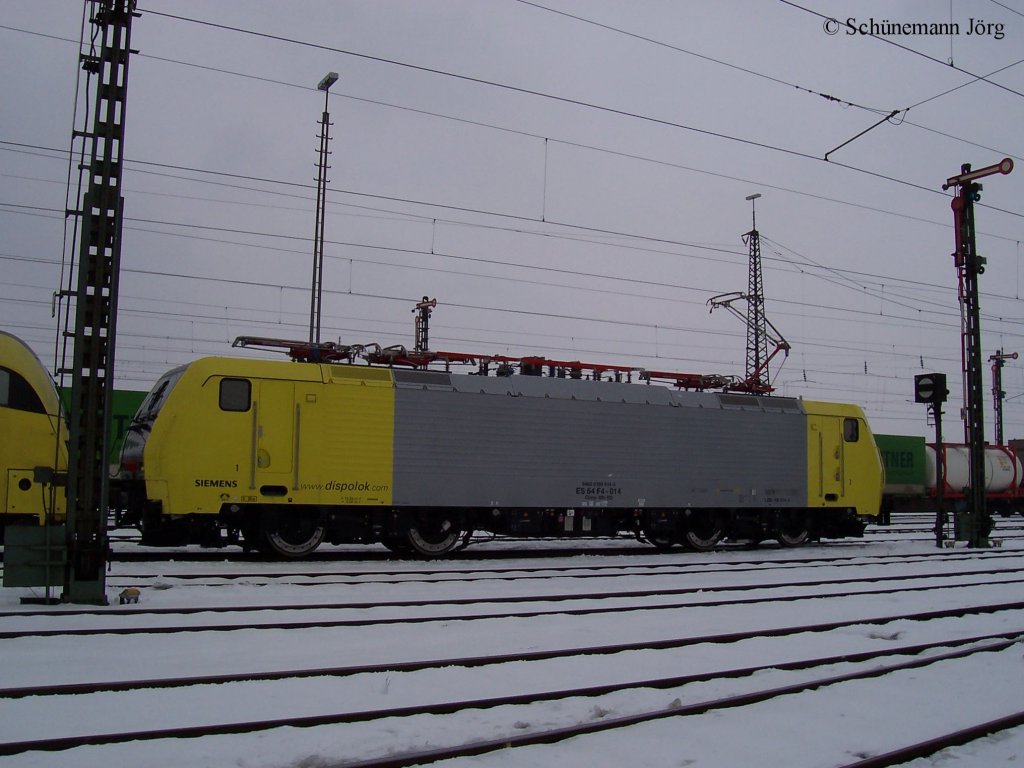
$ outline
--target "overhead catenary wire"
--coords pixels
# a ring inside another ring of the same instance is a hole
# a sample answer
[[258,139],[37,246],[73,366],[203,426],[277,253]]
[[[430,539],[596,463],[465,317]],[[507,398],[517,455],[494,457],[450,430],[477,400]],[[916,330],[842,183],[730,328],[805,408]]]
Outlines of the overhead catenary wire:
[[[757,186],[761,188],[777,190],[809,198],[948,229],[949,223],[855,202],[784,186],[645,156],[571,141],[550,139],[553,144],[586,149],[605,154]],[[238,179],[284,186],[312,189],[312,184],[240,174],[230,174],[213,170],[151,161],[128,159],[125,165],[146,165],[207,175],[228,176]],[[152,170],[136,169],[136,172],[225,187],[308,200],[308,196],[231,184],[226,182],[163,173]],[[357,205],[349,202],[344,206],[387,213],[412,219],[440,221],[435,215],[417,214]],[[62,150],[0,139],[0,151],[29,151],[23,148],[57,152]],[[979,230],[978,235],[1016,243],[1019,238]],[[425,201],[410,201],[416,204],[468,212],[469,210],[445,204]],[[558,224],[552,221],[495,212],[494,214],[549,224]],[[443,220],[447,223],[493,229],[493,225]],[[363,194],[350,190],[330,190],[342,194],[357,195]],[[646,239],[643,234],[631,234],[626,236],[637,239]],[[397,202],[407,202],[401,198],[385,198]],[[39,156],[50,158],[54,156],[44,154]],[[189,196],[181,196],[190,199],[202,199]],[[136,192],[146,193],[143,189]]]
[[[192,323],[206,321],[217,323],[223,322],[226,318],[221,315],[204,315],[192,312],[177,312],[152,308],[147,300],[145,308],[125,308],[125,315],[176,318]],[[801,342],[804,347],[835,350],[846,353],[881,354],[898,358],[912,357],[911,353],[889,352],[868,349],[849,344],[841,345],[835,343],[812,339]],[[301,312],[291,312],[297,319],[293,322],[266,320],[256,320],[238,317],[228,319],[237,323],[245,322],[259,326],[285,327],[298,330],[302,328]],[[684,331],[699,331],[704,335],[741,338],[741,334],[735,331],[698,329],[684,326],[670,326],[661,324],[656,327],[661,330]],[[662,355],[639,352],[631,356],[642,359],[669,359],[685,362],[703,362],[720,365],[723,360]],[[465,341],[491,347],[510,348],[506,342],[492,342],[446,336],[447,340]],[[336,330],[367,335],[381,334],[375,319],[373,330],[340,326]],[[357,294],[365,297],[407,303],[413,299],[408,296],[400,297],[377,294]],[[177,338],[182,341],[197,341],[195,338],[160,336],[128,332],[128,336],[147,339]],[[600,322],[610,325],[618,325],[651,329],[655,326],[648,324],[609,320]],[[581,319],[572,316],[512,310],[513,313],[568,319]],[[515,346],[532,350],[564,350],[563,346],[555,347],[521,343]],[[660,342],[661,347],[691,350],[695,346]],[[384,333],[387,337],[401,339],[406,337],[406,332],[398,331]],[[509,310],[493,308],[470,304],[469,308],[505,312]],[[222,344],[231,339],[219,338],[199,339],[211,343]],[[577,348],[575,352],[606,353],[605,349],[581,349]],[[460,330],[477,330],[472,328],[456,326],[438,326]],[[830,371],[821,368],[818,373],[835,373],[841,370],[841,366]],[[11,299],[19,303],[33,303],[32,299]],[[638,344],[635,340],[618,340],[618,343]],[[616,340],[600,337],[593,340],[604,342]],[[529,334],[561,338],[557,334]],[[455,303],[451,306],[466,308],[467,305]],[[955,358],[947,357],[942,359],[952,362]],[[719,352],[719,346],[708,347]]]
[[[340,195],[366,196],[393,201],[480,214],[553,226],[592,234],[627,238],[634,240],[728,254],[745,259],[747,255],[738,249],[724,248],[668,238],[654,238],[632,233],[552,221],[543,221],[539,218],[496,211],[491,211],[391,196],[371,195],[349,190],[331,190]],[[284,180],[215,171],[147,161],[130,160],[126,163],[169,168],[203,174],[262,182],[277,185],[311,189],[312,185]],[[431,216],[420,214],[402,213],[374,208],[369,210],[410,217],[424,221],[440,222],[457,226],[477,227],[483,229],[493,228],[545,237],[565,238],[571,235],[555,232],[529,232],[520,228],[508,229],[478,222],[471,223],[440,219],[435,215]],[[895,276],[837,268],[829,268],[836,271],[859,275],[889,282],[901,281],[929,285],[921,281],[909,281]],[[261,236],[278,236],[273,233],[237,230],[177,222],[159,222],[153,219],[152,223],[164,223],[176,226],[232,231]],[[45,212],[58,213],[55,209],[39,206],[31,206],[0,201],[0,206]],[[1018,243],[1020,239],[990,235],[1011,242]],[[295,240],[304,240],[309,238],[294,236]],[[10,143],[0,139],[0,145]],[[929,284],[935,288],[944,288],[938,285]],[[636,249],[638,246],[620,246]],[[37,149],[52,149],[43,147],[33,147]],[[991,292],[989,296],[999,296]],[[914,218],[919,221],[930,221]]]
[[[426,110],[392,104],[378,100],[370,99],[340,93],[335,96],[378,105],[412,112],[474,125],[491,129],[539,139],[546,142],[551,141],[557,142],[569,146],[578,146],[587,148],[596,151],[627,157],[632,157],[654,163],[660,163],[669,166],[682,168],[696,172],[712,175],[718,175],[724,178],[732,178],[724,174],[716,174],[712,172],[663,161],[653,158],[640,158],[639,156],[595,146],[583,144],[577,142],[565,141],[555,138],[543,136],[539,134],[519,130],[484,122],[469,120]],[[308,87],[271,78],[267,78],[254,75],[221,68],[207,66],[164,57],[148,56],[156,60],[163,61],[185,66],[191,66],[240,77],[244,77],[275,84],[307,90],[315,90]],[[878,113],[882,111],[873,108],[865,107],[819,93],[807,88],[773,78],[765,75],[766,79],[778,82],[825,97],[837,102],[859,107],[868,111]],[[971,142],[965,139],[953,136],[947,133],[913,123],[910,123],[914,126],[951,138],[978,146],[993,151],[999,151],[1014,157],[1019,157],[1019,156],[1005,150],[995,150],[989,147]],[[862,207],[857,204],[846,201],[839,201],[834,199],[777,186],[758,181],[752,182],[768,188],[774,188],[781,189],[798,194],[803,194],[812,197],[816,197],[855,206]],[[831,162],[842,167],[860,171],[901,183],[911,184],[910,182],[879,174],[842,163]],[[752,70],[734,65],[709,57],[702,57],[723,65],[731,67],[742,71],[760,75],[762,74]],[[986,205],[986,206],[998,211],[1012,215],[1024,216],[1024,214]],[[1,28],[32,34],[36,33],[18,28],[0,25]],[[259,33],[232,27],[224,27],[228,29],[242,31],[251,34],[264,35],[264,33]],[[667,47],[694,55],[702,56],[689,51],[665,44]],[[317,46],[317,44],[288,40],[297,44]],[[911,185],[921,189],[942,194],[936,190],[927,189],[918,185]],[[44,36],[62,40],[68,40],[65,38],[61,38],[51,35],[44,35]],[[602,106],[585,104],[588,106],[598,109],[603,109]],[[611,27],[607,27],[626,34],[632,34],[627,32]],[[815,156],[809,155],[801,155],[813,159],[820,159]],[[442,74],[450,74],[452,73],[444,73],[439,70],[428,70]],[[995,71],[998,72],[1016,64],[1012,64]],[[390,60],[384,60],[390,63],[396,63],[402,66],[402,62],[394,62]],[[541,94],[558,100],[560,97]],[[937,96],[931,97],[925,101],[935,98],[945,94],[938,94]],[[205,22],[189,19],[190,21],[194,21],[205,24],[210,22]],[[271,35],[266,35],[274,39],[281,39]],[[582,17],[573,16],[570,14],[565,14],[573,17],[582,19]],[[678,127],[688,128],[689,126],[678,125]],[[344,53],[351,53],[346,51],[337,50]],[[173,18],[186,18],[184,17],[177,17],[172,15]],[[460,75],[451,74],[454,78]],[[723,133],[724,138],[736,138],[725,136]],[[158,11],[153,13],[160,15]],[[225,25],[213,25],[219,27]],[[584,104],[583,102],[572,102],[577,103]],[[146,56],[146,54],[137,54],[139,55]],[[642,39],[649,40],[649,38],[641,38]],[[350,55],[360,55],[353,53]],[[488,83],[491,81],[482,81]],[[15,142],[6,142],[13,144]],[[635,115],[642,118],[643,116]],[[531,3],[526,4],[535,5]]]
[[[957,66],[950,61],[944,61],[910,47],[897,42],[890,37],[868,33],[867,36],[889,45],[947,68],[955,70],[987,84],[1024,99],[1024,93],[994,81],[986,79],[986,76],[979,75]],[[779,2],[824,20],[831,20],[831,17],[818,11],[801,5],[793,0],[777,0]]]
[[[277,238],[284,237],[299,241],[306,241],[305,237],[287,236],[272,232],[234,229],[227,227],[219,227],[179,222],[152,220],[148,220],[147,223],[162,224],[192,228],[196,228],[249,234],[263,238]],[[659,242],[676,246],[710,250],[742,257],[741,252],[728,249],[724,249],[677,241],[663,240]],[[891,275],[874,274],[867,272],[860,272],[863,276],[892,283],[898,280]],[[517,231],[541,237],[566,237],[546,232],[525,232],[520,229],[514,229]],[[607,234],[612,234],[616,237],[635,237],[627,233],[600,229],[595,231]],[[485,262],[495,263],[494,260],[484,259],[474,259],[470,257],[457,257],[453,255],[446,255],[452,258],[461,258],[465,260],[474,260]],[[368,248],[372,248],[372,244],[338,243],[336,245],[354,246]],[[11,207],[31,209],[39,211],[44,209],[41,207],[18,206],[11,203]],[[643,250],[633,246],[617,245],[616,247]],[[857,285],[856,290],[866,292],[864,287]],[[842,271],[854,273],[850,270],[833,270],[838,273]],[[676,286],[680,289],[687,290],[688,286]],[[573,272],[582,275],[587,274],[578,270]],[[942,287],[933,285],[931,286],[936,289],[942,289]],[[709,288],[697,290],[715,290]],[[821,265],[815,265],[819,268],[824,269]],[[139,218],[140,223],[146,221]],[[389,250],[383,246],[381,250]],[[545,267],[535,267],[543,270]],[[603,276],[591,274],[588,276]],[[666,253],[659,250],[655,252]]]
[[[232,32],[325,51],[455,79],[470,83],[491,87],[572,105],[667,127],[674,128],[808,160],[823,163],[933,194],[948,196],[945,192],[920,184],[849,164],[826,160],[815,154],[776,145],[754,139],[745,138],[665,119],[558,95],[488,79],[349,50],[332,46],[200,19],[148,9],[140,8],[140,12]],[[994,208],[1010,215],[1024,218],[1024,213]]]
[[[830,102],[860,109],[880,115],[893,111],[866,106],[722,60],[624,30],[523,0],[516,1],[556,13],[677,51],[738,71],[816,96]],[[569,144],[573,143],[521,130],[482,121],[448,115],[434,111],[343,93],[335,93],[336,97],[387,107],[523,136]],[[313,87],[269,77],[167,57],[138,52],[134,55],[153,60],[293,88],[313,91]],[[974,146],[1018,159],[1024,159],[1021,155],[1005,149],[997,149],[908,120],[905,115],[909,110],[980,80],[982,76],[975,76],[975,79],[938,94],[898,111],[903,113],[899,124],[904,124]],[[66,42],[76,42],[68,38],[1,24],[0,28]],[[989,77],[1024,62],[1021,60],[991,72],[983,77]],[[599,147],[577,144],[598,151],[615,152]],[[650,162],[660,162],[651,158],[646,159]]]
[[[518,222],[510,222],[494,221],[486,224],[474,223],[467,221],[453,221],[448,222],[449,224],[461,226],[492,226],[496,228],[502,228],[511,231],[518,231],[526,229],[530,229],[541,228],[532,223],[528,226],[523,226],[519,228],[512,228],[518,226]],[[626,237],[626,234],[616,233],[603,234],[598,230],[593,232],[581,232],[572,234],[571,238],[589,238],[602,239]],[[393,215],[398,216],[417,216],[423,220],[428,218],[435,219],[436,215],[424,215],[394,212]],[[635,236],[630,236],[634,244],[627,247],[639,250],[638,246],[642,241],[642,235],[638,238]],[[564,233],[545,232],[542,237],[553,237],[564,238],[569,237]],[[411,205],[434,205],[422,199],[435,196],[420,196],[421,200],[414,201]],[[875,291],[870,285],[864,283],[860,288],[852,287],[852,290],[867,291]],[[382,208],[373,208],[369,205],[360,208],[363,210],[380,210],[389,206],[383,206]],[[452,219],[466,218],[467,220],[471,216],[451,216]],[[666,251],[678,246],[666,245]],[[402,203],[402,205],[407,205],[406,202],[396,199],[394,202]],[[443,249],[428,249],[431,251],[438,251]],[[30,202],[32,201],[16,201],[17,203]],[[940,290],[944,287],[936,287],[935,290]],[[343,197],[340,193],[337,197],[340,199]],[[400,206],[390,206],[392,208],[400,208]],[[257,233],[256,235],[247,237],[259,237]],[[872,371],[875,369],[872,361]],[[432,209],[435,214],[437,209]],[[814,316],[812,311],[809,316]],[[558,139],[550,139],[554,142]],[[268,183],[265,181],[256,183]],[[939,225],[942,222],[934,222]],[[890,292],[887,285],[887,293]],[[478,214],[471,214],[475,217]],[[181,237],[180,232],[177,237]],[[1017,239],[1007,239],[1011,241]],[[813,306],[813,304],[808,304],[808,306]],[[157,219],[162,217],[153,217]],[[172,228],[181,228],[175,226]],[[650,244],[656,246],[659,244]],[[163,217],[166,218],[174,218],[172,217]],[[333,201],[333,205],[336,205]]]
[[998,0],[989,0],[994,4],[1002,8],[1020,16],[1024,17],[1024,12],[1015,9]]
[[[394,252],[436,256],[460,261],[519,268],[550,273],[557,273],[580,277],[606,279],[642,285],[656,286],[705,294],[717,292],[720,287],[713,286],[695,287],[691,285],[676,284],[664,281],[645,280],[615,275],[609,275],[542,265],[527,265],[511,262],[418,249],[403,248],[350,241],[328,240],[330,245]],[[126,217],[128,222],[149,224],[254,236],[262,238],[274,238],[308,243],[309,238],[304,235],[292,235],[261,231],[160,220],[143,219]],[[878,296],[866,287],[856,282],[849,282],[850,278],[844,277],[842,282],[835,282],[819,273],[830,273],[841,275],[852,271],[825,266],[806,258],[787,248],[799,257],[801,261],[790,260],[777,253],[779,262],[799,267],[801,263],[806,267],[811,267],[817,270],[816,277],[870,296]],[[899,282],[900,278],[861,272],[857,272],[857,276]],[[898,302],[891,298],[887,300],[891,305],[923,311],[908,304]],[[942,290],[950,290],[942,286],[915,281],[920,285]],[[712,248],[712,250],[743,256],[743,254],[725,249]],[[1009,323],[1024,323],[1024,319],[1000,318]],[[599,290],[585,287],[562,285],[561,287],[585,290]],[[162,231],[143,228],[139,231],[148,231],[160,234],[170,234]],[[419,266],[414,268],[429,271],[445,271]],[[632,246],[615,245],[609,247],[634,249]],[[630,295],[621,291],[607,291],[619,295]],[[691,246],[692,244],[675,242],[676,245]],[[806,307],[816,307],[811,303],[802,303]],[[953,317],[953,313],[935,312]],[[801,304],[797,302],[788,301],[781,303]],[[260,247],[245,243],[245,247]],[[0,210],[6,205],[0,201]],[[30,207],[36,210],[44,210],[39,207]],[[764,260],[769,261],[774,260],[769,256]],[[739,263],[734,260],[724,263]],[[645,295],[644,298],[659,298]],[[472,273],[462,273],[472,277]],[[938,306],[942,306],[932,302],[926,302]],[[134,226],[127,229],[140,229]],[[710,246],[692,246],[708,248]],[[271,250],[280,251],[280,247]],[[328,258],[340,258],[332,255]],[[216,242],[231,242],[219,240]],[[379,264],[380,262],[365,262]],[[51,209],[51,213],[58,213]],[[157,274],[171,274],[162,272]],[[702,259],[707,260],[706,255]],[[365,261],[357,259],[353,261]]]
[[[180,20],[189,21],[199,24],[203,24],[212,26],[241,33],[256,35],[270,38],[271,39],[319,48],[323,48],[348,55],[359,56],[392,64],[399,66],[408,66],[417,69],[421,69],[430,72],[447,75],[453,77],[457,77],[470,80],[476,82],[480,82],[498,87],[508,87],[514,90],[522,90],[549,98],[561,99],[562,97],[553,96],[549,94],[545,94],[538,92],[528,91],[528,89],[520,89],[514,86],[505,86],[504,84],[496,83],[455,73],[451,73],[410,64],[389,59],[384,59],[380,57],[375,57],[344,50],[309,42],[296,40],[266,33],[257,32],[227,25],[216,24],[214,23],[171,14],[162,13],[158,11],[150,11],[148,12],[154,15],[160,15]],[[746,68],[736,66],[711,57],[704,57],[711,61],[725,66],[729,66],[742,71],[764,77],[767,79],[782,83],[805,90],[812,93],[816,93],[822,96],[826,96],[826,94],[822,94],[809,89],[768,76]],[[562,15],[566,15],[575,18],[607,28],[623,34],[633,34],[623,30],[594,22],[575,15],[563,13]],[[270,78],[260,78],[256,76],[233,72],[229,74],[251,77],[279,84],[292,85],[278,80],[274,80]],[[43,34],[43,36],[62,40],[66,39],[52,35],[46,35],[42,33],[37,33],[13,27],[2,27],[8,29],[25,32],[32,34]],[[700,56],[701,55],[675,46],[664,44],[667,47],[675,49],[688,54]],[[574,100],[567,100],[573,103],[577,103],[597,109],[606,109],[598,105],[589,104],[582,102],[578,102]],[[526,3],[529,5],[533,5],[538,8],[558,13],[562,13],[533,3]],[[658,44],[663,44],[659,41],[655,41],[652,39],[637,35],[633,35],[633,36]],[[864,169],[860,169],[841,163],[837,165],[855,170],[862,171]],[[882,175],[883,178],[888,178],[893,181],[896,181],[900,183],[909,183],[902,180],[896,179]],[[850,104],[854,106],[862,106],[860,105],[856,105],[851,102],[846,102],[840,99],[835,99],[833,96],[828,98]],[[505,130],[499,126],[489,125],[487,126],[499,130]],[[1010,213],[1013,215],[1022,215],[1009,211],[1002,211],[1005,213]],[[228,70],[223,70],[216,68],[210,68],[218,71],[229,72]],[[169,59],[163,59],[169,61],[173,61],[176,63],[186,63]],[[687,128],[691,127],[679,124],[678,127]],[[723,138],[730,138],[734,139],[738,137],[723,136]],[[644,116],[638,115],[632,115],[636,117],[644,118]],[[867,171],[863,171],[874,175],[880,175]],[[971,75],[979,80],[982,77]],[[800,6],[794,6],[799,7],[803,10],[807,10],[809,9],[804,9]],[[871,108],[865,107],[861,107],[870,110]],[[788,4],[794,5],[792,2]],[[157,59],[161,57],[153,57]],[[927,190],[931,192],[935,190]]]
[[[984,76],[976,76],[971,80],[917,102],[904,110],[909,111],[932,101],[938,99],[963,88],[971,85],[981,80],[987,80],[987,78],[1024,63],[1024,59],[1022,59],[996,69]],[[1015,160],[1021,158],[1014,156]]]
[[[152,274],[158,276],[173,276],[180,279],[198,279],[197,275],[193,275],[182,273],[176,274],[163,270],[159,271],[149,270],[134,270],[143,273]],[[236,285],[245,285],[265,287],[263,284],[253,281],[244,281],[237,279],[203,278],[204,281],[214,280],[219,282],[230,283]],[[857,314],[865,315],[870,313],[864,311],[850,308],[836,308],[836,311],[845,312],[853,312]],[[785,305],[799,304],[806,307],[815,307],[817,305],[798,302],[783,301],[778,303]],[[565,318],[565,315],[550,313],[534,313],[538,316],[550,316],[554,318]],[[563,286],[566,288],[577,290],[595,290],[586,287],[574,286]],[[934,326],[934,319],[927,321],[921,318],[921,321]],[[493,275],[477,275],[483,278],[492,278]],[[501,307],[492,307],[496,311],[504,311]],[[301,287],[294,287],[294,291],[300,291]],[[887,328],[891,326],[891,321],[886,323]],[[459,306],[459,303],[450,303],[454,306]],[[680,301],[678,300],[661,298],[672,301]],[[594,275],[597,276],[607,276],[611,279],[609,275]],[[355,295],[361,295],[357,291]],[[663,328],[670,328],[665,326],[663,323]],[[412,300],[407,297],[407,301]],[[948,327],[953,328],[952,324]]]
[[892,110],[869,107],[841,98],[746,67],[734,64],[715,57],[700,53],[647,36],[576,14],[553,8],[528,0],[516,0],[518,3],[574,20],[661,47],[681,53],[724,67],[766,80],[775,84],[794,89],[825,100],[879,114],[884,114]]

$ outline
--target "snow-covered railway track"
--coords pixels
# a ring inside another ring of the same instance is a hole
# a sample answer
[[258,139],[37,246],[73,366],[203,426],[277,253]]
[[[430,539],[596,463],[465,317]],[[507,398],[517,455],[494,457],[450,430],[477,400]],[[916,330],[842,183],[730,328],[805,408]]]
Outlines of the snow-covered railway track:
[[[966,725],[998,721],[1019,711],[1019,662],[1024,640],[1024,599],[1020,598],[1024,551],[947,549],[904,544],[893,546],[667,556],[479,563],[443,562],[319,566],[353,583],[314,583],[317,569],[300,564],[260,564],[266,580],[229,579],[212,586],[236,566],[154,566],[163,580],[145,588],[141,605],[18,610],[14,596],[0,615],[0,631],[18,633],[3,639],[4,661],[0,666],[0,742],[5,768],[101,768],[112,765],[278,768],[285,765],[403,765],[449,756],[452,766],[467,764],[450,751],[485,743],[536,742],[470,759],[497,766],[586,764],[846,766],[942,738]],[[909,669],[888,668],[905,661],[921,663]],[[1015,740],[1014,730],[989,750]],[[648,758],[634,761],[638,746]]]
[[887,564],[1011,558],[1020,558],[1019,552],[1010,550],[958,550],[934,549],[924,552],[869,555],[852,555],[808,550],[800,557],[745,558],[741,560],[715,561],[705,554],[674,562],[670,559],[616,558],[607,563],[564,563],[541,566],[482,565],[471,568],[451,565],[449,561],[421,564],[410,568],[325,570],[290,566],[286,571],[270,565],[243,570],[210,570],[206,571],[157,569],[150,573],[142,571],[114,571],[108,576],[107,585],[117,588],[158,583],[164,587],[176,581],[191,586],[223,586],[230,582],[277,584],[287,583],[301,586],[436,583],[452,582],[549,580],[554,577],[569,577],[576,579],[727,573],[733,574],[754,571],[776,571],[824,566],[858,568]]
[[[1008,649],[1024,637],[1024,629],[991,635],[975,636],[782,661],[753,666],[722,668],[691,674],[624,680],[609,683],[460,700],[445,699],[416,705],[196,725],[80,734],[71,736],[0,743],[0,755],[13,755],[33,751],[63,751],[82,747],[164,739],[187,739],[235,734],[249,734],[280,728],[304,728],[389,721],[393,727],[395,719],[458,714],[509,706],[503,735],[496,738],[344,763],[353,768],[395,768],[511,748],[554,743],[577,736],[646,723],[670,717],[686,717],[724,709],[753,705],[776,698],[963,658],[978,653],[994,653]],[[683,693],[684,686],[770,674],[776,677],[785,672],[815,672],[813,676],[764,688],[762,680],[741,692],[733,692],[721,697],[685,703],[679,697],[655,707],[614,717],[585,717],[583,721],[554,728],[524,729],[516,709],[545,702],[558,702],[579,712],[579,698],[596,699],[614,694],[642,692],[644,699],[651,699],[650,692]],[[24,691],[3,697],[80,695],[96,691],[82,689],[67,691],[50,690]],[[751,637],[693,638],[690,643],[739,642]],[[482,666],[467,659],[442,661],[431,666],[463,667]],[[597,650],[581,649],[577,653],[620,653],[634,649],[624,646]],[[392,666],[359,672],[363,674],[416,670]],[[494,658],[482,663],[494,665],[523,662],[519,659]],[[854,665],[853,669],[835,674],[836,665]],[[197,685],[228,681],[207,681],[180,684]],[[839,625],[814,631],[836,630]]]
[[[579,616],[748,605],[762,603],[779,603],[969,588],[994,584],[1011,585],[1024,583],[1024,568],[998,570],[967,571],[916,576],[898,575],[841,579],[695,587],[653,590],[605,591],[588,593],[540,594],[493,597],[450,598],[302,605],[254,606],[153,610],[66,611],[63,615],[91,618],[95,625],[70,628],[35,626],[0,630],[0,640],[36,637],[74,637],[108,635],[138,635],[242,631],[258,629],[293,630],[348,627],[360,627],[505,619],[522,619],[558,615]],[[157,625],[148,619],[144,624],[126,625],[123,618],[147,614],[203,617],[206,621]],[[47,621],[62,613],[12,613],[0,615],[0,622]],[[303,618],[239,621],[222,620],[225,615],[242,613],[278,616],[286,612]],[[424,608],[426,613],[374,617],[361,614],[366,610]],[[839,587],[862,583],[891,585],[857,589],[797,591],[828,586]],[[695,596],[688,601],[639,603],[635,600],[682,596]],[[479,610],[483,605],[529,604],[518,610]],[[478,610],[438,614],[431,609],[462,605]],[[737,592],[753,592],[750,596],[717,598],[713,595]],[[337,611],[350,611],[357,614],[350,618],[330,618]],[[328,614],[320,618],[307,618],[312,611]],[[218,621],[209,621],[209,614],[217,615]]]
[[[763,704],[779,698],[813,692],[819,689],[921,668],[978,654],[1005,650],[1017,643],[1017,639],[1008,639],[985,647],[954,651],[927,658],[885,663],[871,668],[710,700],[685,705],[677,698],[663,708],[572,725],[533,733],[517,734],[448,747],[440,747],[345,763],[345,768],[406,768],[465,757],[474,757],[504,750],[555,744],[579,737],[675,718],[693,717],[725,710]],[[898,765],[908,760],[929,755],[946,747],[961,745],[972,739],[1024,724],[1024,711],[1017,711],[1003,717],[873,757],[867,757],[843,768],[882,768]],[[841,662],[879,661],[898,654],[877,653],[800,662],[795,666],[776,665],[773,669],[802,671]],[[763,672],[766,668],[750,668],[739,673],[745,676]],[[703,681],[699,678],[679,683],[680,685]]]
[[[930,757],[944,750],[963,746],[988,737],[997,736],[1007,731],[1024,726],[1024,710],[1012,714],[943,733],[937,736],[898,747],[882,754],[864,758],[837,768],[890,768],[903,765],[917,759]],[[995,762],[986,762],[989,766]]]
[[[725,633],[699,635],[635,642],[525,651],[502,654],[450,657],[346,666],[270,671],[248,671],[240,674],[187,676],[129,680],[118,680],[0,688],[0,699],[16,699],[34,696],[57,696],[196,686],[256,681],[291,680],[318,677],[348,677],[364,674],[381,674],[391,672],[413,672],[427,669],[474,668],[520,662],[543,661],[581,656],[611,655],[632,651],[677,649],[708,643],[714,644],[733,643],[760,638],[783,638],[808,633],[832,632],[862,626],[882,626],[904,621],[923,622],[983,615],[1024,611],[1024,602],[986,605],[897,615],[866,616],[855,619]],[[1024,633],[1024,622],[1020,628],[973,638],[963,642],[971,642],[1003,637],[1017,637]],[[958,644],[960,640],[945,640],[936,645]],[[888,637],[885,632],[874,633],[881,638]]]

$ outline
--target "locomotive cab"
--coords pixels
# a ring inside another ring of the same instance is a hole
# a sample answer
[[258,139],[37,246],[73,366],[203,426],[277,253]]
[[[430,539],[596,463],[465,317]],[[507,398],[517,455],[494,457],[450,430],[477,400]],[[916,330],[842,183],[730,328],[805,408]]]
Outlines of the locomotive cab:
[[0,436],[0,487],[0,542],[3,541],[3,526],[14,524],[41,524],[63,518],[66,504],[62,480],[67,470],[67,435],[56,387],[39,359],[26,344],[13,335],[0,331]]
[[[114,508],[116,525],[138,527],[146,535],[148,529],[152,538],[161,516],[161,506],[159,502],[148,502],[145,484],[145,455],[147,444],[157,418],[174,387],[188,366],[182,366],[167,373],[159,379],[140,405],[128,426],[121,449],[118,475],[111,481],[111,503]],[[174,544],[188,542],[175,540],[167,543]],[[156,544],[164,543],[157,538]]]

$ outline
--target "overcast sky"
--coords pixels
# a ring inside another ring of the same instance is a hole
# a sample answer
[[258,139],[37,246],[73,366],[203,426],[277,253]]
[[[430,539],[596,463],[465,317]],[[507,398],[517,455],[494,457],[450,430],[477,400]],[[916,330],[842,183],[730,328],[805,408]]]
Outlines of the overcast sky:
[[[832,2],[571,0],[339,0],[316,2],[144,0],[133,28],[125,140],[125,217],[116,374],[118,388],[147,389],[164,370],[204,355],[231,354],[236,335],[308,338],[318,123],[325,99],[315,86],[329,70],[341,74],[329,97],[332,129],[322,336],[333,341],[413,345],[413,302],[425,295],[438,299],[430,330],[432,349],[572,359],[696,373],[744,374],[746,329],[739,319],[705,304],[712,295],[747,289],[748,258],[741,236],[751,228],[751,195],[757,192],[767,316],[793,347],[783,368],[771,374],[780,395],[860,403],[877,431],[931,435],[923,406],[912,403],[913,375],[938,370],[951,377],[946,436],[961,438],[960,324],[950,198],[941,185],[967,162],[978,168],[1011,156],[1019,168],[987,180],[977,215],[978,245],[989,266],[982,278],[983,352],[1024,351],[1024,251],[1024,2],[1018,0]],[[75,103],[83,3],[73,0],[4,0],[0,31],[0,265],[0,327],[21,336],[52,366],[56,323],[50,298],[60,285],[71,127],[82,127],[83,93]],[[1024,438],[1023,358],[1004,368],[1006,434]],[[897,109],[897,116],[838,148]]]

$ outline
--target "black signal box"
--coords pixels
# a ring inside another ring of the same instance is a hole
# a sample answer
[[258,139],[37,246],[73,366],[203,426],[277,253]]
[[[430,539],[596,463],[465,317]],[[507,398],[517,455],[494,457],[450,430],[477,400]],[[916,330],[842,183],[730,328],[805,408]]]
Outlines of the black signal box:
[[946,401],[949,392],[946,386],[946,375],[941,373],[915,375],[915,386],[914,390],[915,402],[919,403],[940,404]]

